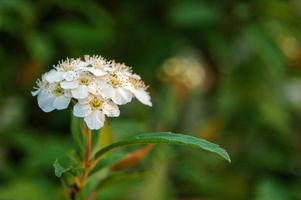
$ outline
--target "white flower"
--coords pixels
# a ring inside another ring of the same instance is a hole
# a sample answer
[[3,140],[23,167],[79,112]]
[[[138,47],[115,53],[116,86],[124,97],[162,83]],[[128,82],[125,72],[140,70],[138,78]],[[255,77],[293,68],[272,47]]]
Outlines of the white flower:
[[51,70],[46,74],[45,79],[50,83],[59,82],[63,80],[64,79],[63,76],[64,72],[60,71],[55,70],[57,69],[53,69]]
[[64,80],[69,81],[75,80],[73,79],[76,78],[80,66],[83,65],[83,62],[78,59],[68,59],[68,57],[65,61],[61,61],[57,66],[54,66],[55,69],[53,69],[49,72],[47,74],[45,78],[49,83],[60,82]]
[[102,96],[107,98],[111,98],[113,102],[119,105],[123,105],[129,103],[132,99],[133,95],[132,94],[126,87],[127,79],[126,79],[119,74],[110,74],[106,76],[101,80],[98,81],[100,82],[99,86],[103,92],[102,91]]
[[89,56],[87,55],[84,57],[85,61],[83,65],[82,63],[81,70],[90,72],[96,76],[102,76],[107,74],[107,70],[108,70],[110,65],[105,59],[100,56]]
[[70,89],[71,91],[72,97],[74,97],[76,99],[84,99],[88,97],[89,93],[89,86],[94,78],[89,72],[78,72],[76,76],[72,81],[64,81],[60,82],[60,86],[64,89]]
[[50,112],[56,109],[59,110],[66,109],[70,103],[71,99],[70,93],[62,88],[60,86],[58,83],[50,83],[44,78],[48,75],[46,73],[42,78],[42,80],[38,80],[37,83],[38,87],[36,91],[32,92],[32,95],[37,97],[39,107],[45,112]]
[[88,86],[88,89],[90,93],[96,96],[101,96],[105,99],[110,99],[112,95],[110,88],[105,82],[103,78],[103,77],[101,78],[97,78],[93,79]]
[[107,99],[103,99],[102,97],[98,96],[90,96],[87,99],[79,101],[74,107],[73,112],[75,116],[80,117],[84,117],[84,120],[89,128],[92,129],[100,129],[104,124],[105,119],[105,115],[109,117],[117,117],[121,114],[120,113],[118,106],[111,101]]
[[139,75],[133,73],[131,68],[123,64],[117,63],[114,61],[108,61],[100,56],[85,56],[84,61],[80,59],[69,59],[62,61],[47,73],[42,76],[42,79],[37,81],[37,86],[32,93],[33,96],[37,96],[38,104],[41,109],[46,112],[50,112],[56,109],[59,110],[67,108],[72,99],[75,103],[73,110],[74,115],[78,117],[83,117],[87,125],[91,129],[99,129],[104,125],[105,117],[118,117],[120,113],[118,106],[128,103],[135,97],[142,103],[152,107],[151,99],[146,86]]
[[129,76],[127,88],[131,91],[136,98],[142,103],[149,106],[152,106],[152,104],[150,96],[148,92],[146,91],[147,87],[143,81],[142,81],[140,76],[136,74],[133,74],[130,78]]
[[106,75],[98,79],[97,86],[98,90],[102,92],[101,93],[102,97],[106,98],[110,98],[113,102],[119,105],[123,105],[129,103],[132,99],[133,95],[127,87],[128,81],[131,74],[131,69],[127,66],[123,64],[116,63],[112,61],[109,67],[108,71],[108,75]]

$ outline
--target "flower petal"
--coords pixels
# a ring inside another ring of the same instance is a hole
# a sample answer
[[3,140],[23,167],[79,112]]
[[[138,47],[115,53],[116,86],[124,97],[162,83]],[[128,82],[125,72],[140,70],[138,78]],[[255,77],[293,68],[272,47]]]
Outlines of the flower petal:
[[55,97],[51,94],[46,91],[43,90],[39,93],[37,98],[39,107],[45,112],[50,112],[54,110],[55,108],[53,106],[53,102]]
[[95,95],[100,95],[101,93],[101,89],[98,83],[99,82],[93,81],[88,85],[88,88],[89,92]]
[[72,81],[76,78],[77,74],[75,71],[66,71],[68,72],[64,72],[62,75],[63,79],[65,79],[67,81]]
[[103,103],[103,110],[104,114],[108,116],[109,117],[118,117],[120,115],[120,111],[117,105],[114,103],[110,101]]
[[98,96],[102,96],[104,98],[110,98],[112,97],[114,93],[113,88],[103,81],[94,80],[88,85],[88,89],[91,94]]
[[119,105],[122,105],[128,103],[132,100],[132,93],[128,90],[124,88],[117,88],[116,90],[115,88],[115,93],[112,97],[113,102]]
[[66,109],[68,106],[71,100],[71,98],[69,97],[64,96],[66,95],[62,95],[55,97],[55,98],[53,102],[53,107],[57,109],[58,110]]
[[74,89],[78,87],[79,86],[78,82],[74,81],[62,81],[61,83],[60,81],[60,86],[64,89]]
[[89,105],[85,104],[82,104],[78,103],[74,106],[73,110],[73,114],[77,117],[85,117],[89,115],[92,111]]
[[52,69],[53,70],[51,70],[46,74],[45,75],[45,79],[50,83],[59,82],[63,80],[63,76],[62,78],[63,72]]
[[104,81],[100,81],[98,84],[100,88],[100,94],[103,98],[108,99],[106,98],[111,98],[113,97],[115,93],[115,89],[105,82]]
[[88,71],[95,75],[96,76],[103,76],[107,74],[107,72],[101,69],[97,69],[93,68],[90,67],[89,69],[87,66],[87,71]]
[[99,110],[96,110],[92,111],[89,115],[84,118],[84,120],[86,123],[88,127],[89,128],[93,130],[95,130],[99,129],[103,127],[105,118],[104,114],[100,111]]
[[83,61],[80,61],[76,67],[79,68],[86,67],[90,64]]
[[79,86],[75,89],[71,90],[72,96],[77,99],[83,99],[87,98],[89,94],[88,91],[88,87],[84,85],[81,85]]
[[150,96],[148,92],[147,93],[144,89],[140,89],[136,90],[136,89],[131,91],[133,92],[133,93],[138,100],[142,103],[149,106],[152,106],[152,104]]

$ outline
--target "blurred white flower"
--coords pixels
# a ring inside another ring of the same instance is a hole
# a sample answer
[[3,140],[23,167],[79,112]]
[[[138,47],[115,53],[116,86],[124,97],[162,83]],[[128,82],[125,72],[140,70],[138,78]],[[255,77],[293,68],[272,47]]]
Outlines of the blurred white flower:
[[142,103],[149,106],[152,106],[151,99],[147,91],[147,87],[141,79],[139,75],[133,73],[131,68],[123,64],[117,63],[114,61],[108,61],[100,56],[85,56],[84,60],[78,59],[67,59],[66,61],[62,61],[51,70],[43,75],[41,80],[37,80],[37,86],[32,93],[33,96],[37,96],[39,107],[45,112],[49,112],[56,109],[59,110],[67,108],[70,103],[71,99],[73,99],[75,103],[73,110],[74,115],[78,117],[83,117],[87,125],[91,129],[99,129],[104,125],[105,116],[110,117],[118,117],[120,113],[118,106],[128,103],[135,97]]

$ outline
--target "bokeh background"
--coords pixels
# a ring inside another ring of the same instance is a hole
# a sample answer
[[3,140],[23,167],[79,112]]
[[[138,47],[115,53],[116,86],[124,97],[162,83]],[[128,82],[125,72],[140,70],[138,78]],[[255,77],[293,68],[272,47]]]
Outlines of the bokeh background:
[[130,0],[123,1],[47,0],[0,0],[0,169],[0,199],[19,200],[53,200],[62,198],[61,182],[54,175],[52,164],[56,158],[62,159],[73,145],[70,133],[70,111],[43,113],[30,93],[37,78],[60,60],[69,57],[99,54],[107,58],[128,64],[150,85],[149,89],[153,100],[153,108],[148,108],[136,102],[122,107],[122,117],[110,120],[115,140],[144,132],[167,130],[194,135],[219,144],[228,151],[232,159],[231,165],[211,153],[180,147],[158,145],[143,162],[117,173],[112,180],[104,182],[98,194],[98,199],[132,199],[155,200],[175,199],[190,200],[212,200],[235,199],[278,200],[301,199],[301,28],[301,0],[254,0],[250,1],[230,0],[173,0],[169,1],[155,0],[148,1]]

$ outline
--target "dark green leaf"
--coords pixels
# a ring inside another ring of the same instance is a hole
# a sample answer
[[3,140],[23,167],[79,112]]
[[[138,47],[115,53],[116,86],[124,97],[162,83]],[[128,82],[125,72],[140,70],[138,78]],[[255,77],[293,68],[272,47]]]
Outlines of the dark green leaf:
[[187,135],[167,132],[161,132],[157,133],[154,133],[144,134],[131,138],[114,143],[102,149],[96,153],[95,158],[97,158],[101,156],[107,152],[115,148],[129,145],[142,144],[150,144],[148,143],[158,144],[162,143],[163,144],[174,144],[183,145],[191,147],[200,148],[208,151],[213,152],[219,155],[228,161],[231,162],[230,158],[226,151],[215,144],[202,139]]

